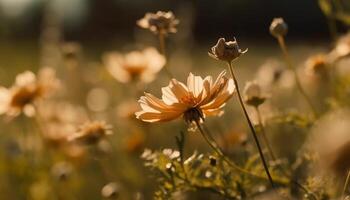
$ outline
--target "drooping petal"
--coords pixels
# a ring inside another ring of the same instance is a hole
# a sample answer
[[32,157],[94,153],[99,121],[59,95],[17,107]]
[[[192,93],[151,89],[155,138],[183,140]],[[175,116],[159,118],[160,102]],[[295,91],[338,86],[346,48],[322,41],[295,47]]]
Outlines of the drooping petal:
[[145,122],[161,122],[170,121],[175,119],[179,117],[184,113],[182,112],[162,112],[156,113],[150,112],[140,111],[135,113],[137,119],[139,119]]

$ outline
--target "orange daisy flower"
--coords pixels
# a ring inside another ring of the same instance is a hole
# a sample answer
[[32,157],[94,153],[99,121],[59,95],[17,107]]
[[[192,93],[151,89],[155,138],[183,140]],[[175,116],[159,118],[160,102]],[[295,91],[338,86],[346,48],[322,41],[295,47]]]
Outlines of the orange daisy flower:
[[214,82],[211,76],[206,76],[203,80],[200,76],[196,76],[190,73],[187,80],[187,85],[174,79],[171,80],[168,86],[162,88],[162,100],[148,93],[141,97],[139,101],[142,110],[135,113],[137,118],[146,122],[162,122],[176,119],[182,116],[187,123],[204,120],[205,116],[211,116],[220,115],[223,113],[222,109],[233,94],[235,90],[233,80],[225,77],[226,72],[222,71]]

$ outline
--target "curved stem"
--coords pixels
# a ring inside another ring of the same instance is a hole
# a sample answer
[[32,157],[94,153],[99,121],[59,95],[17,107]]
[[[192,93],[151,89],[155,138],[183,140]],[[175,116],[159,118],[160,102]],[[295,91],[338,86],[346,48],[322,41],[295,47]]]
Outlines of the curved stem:
[[230,62],[228,62],[229,67],[236,89],[238,98],[242,109],[244,113],[246,119],[253,135],[257,148],[259,152],[260,157],[265,171],[270,183],[273,189],[274,187],[275,189],[275,185],[271,175],[268,168],[267,163],[264,156],[262,149],[260,144],[255,130],[250,119],[245,107],[241,96],[240,91],[237,80],[234,73],[232,63]]
[[[240,167],[232,161],[226,156],[224,154],[215,141],[216,140],[212,140],[211,136],[210,136],[204,131],[202,127],[197,120],[195,123],[198,129],[202,136],[209,145],[221,158],[221,159],[225,161],[229,166],[238,171],[252,176],[258,178],[263,179],[267,179],[265,178],[267,177],[256,174],[250,172]],[[285,182],[281,181],[278,182],[281,184],[286,184]]]
[[304,98],[307,103],[311,109],[315,118],[316,116],[317,118],[318,114],[314,106],[311,101],[311,100],[306,93],[302,86],[296,70],[293,66],[293,65],[289,56],[288,50],[283,37],[282,36],[278,36],[277,39],[280,47],[283,53],[285,60],[286,63],[289,69],[293,72],[296,85],[299,91]]
[[164,68],[166,72],[169,77],[169,78],[173,78],[173,76],[169,69],[167,65],[168,63],[168,58],[166,54],[165,39],[165,35],[163,33],[159,33],[158,36],[159,41],[160,49],[161,54],[165,57],[166,61],[166,63],[164,67]]
[[[257,113],[259,125],[260,125],[262,136],[263,134],[263,139],[267,147],[271,157],[274,162],[278,161],[277,160],[277,158],[274,153],[266,136],[266,132],[263,124],[260,110],[258,107],[255,107]],[[307,194],[309,195],[315,200],[317,199],[314,194],[310,192],[310,191],[297,181],[292,178],[289,177],[291,176],[287,173],[285,169],[278,165],[279,170],[281,171],[283,175],[291,179],[289,180]]]

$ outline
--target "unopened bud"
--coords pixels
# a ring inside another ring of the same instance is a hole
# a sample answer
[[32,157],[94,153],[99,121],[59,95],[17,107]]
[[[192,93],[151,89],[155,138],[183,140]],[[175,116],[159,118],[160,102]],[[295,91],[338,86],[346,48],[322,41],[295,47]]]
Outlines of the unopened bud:
[[241,56],[243,54],[247,52],[247,50],[241,50],[236,40],[230,41],[226,42],[224,38],[220,38],[217,43],[217,44],[210,49],[212,50],[208,52],[209,56],[215,59],[224,61],[229,62],[230,62]]
[[288,31],[288,26],[283,19],[284,18],[274,18],[272,22],[271,21],[270,30],[271,35],[272,35],[277,38],[278,37],[282,37],[286,35]]

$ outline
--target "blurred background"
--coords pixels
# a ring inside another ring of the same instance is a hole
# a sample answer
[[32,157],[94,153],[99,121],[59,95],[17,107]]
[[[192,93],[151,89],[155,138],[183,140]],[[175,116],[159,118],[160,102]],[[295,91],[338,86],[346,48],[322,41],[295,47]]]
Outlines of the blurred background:
[[[146,45],[154,44],[154,37],[135,25],[137,19],[143,17],[146,12],[154,12],[158,10],[172,10],[181,22],[178,28],[180,30],[176,38],[169,42],[172,49],[174,43],[180,43],[177,48],[188,49],[188,47],[198,46],[208,49],[218,37],[238,38],[242,47],[251,49],[252,53],[258,48],[276,47],[274,38],[270,36],[268,29],[269,24],[274,17],[283,17],[289,26],[288,39],[298,40],[303,39],[303,44],[317,45],[330,41],[330,35],[327,23],[327,19],[321,11],[317,0],[302,1],[276,0],[263,1],[257,0],[239,0],[201,1],[197,0],[189,1],[159,0],[154,1],[136,0],[131,1],[125,0],[73,0],[0,0],[0,55],[1,69],[10,68],[35,67],[46,63],[41,61],[39,55],[45,39],[53,42],[78,42],[85,48],[84,53],[95,59],[99,59],[104,51],[114,49],[125,49],[138,43]],[[345,31],[343,23],[338,23],[338,31]],[[53,34],[45,33],[49,28]]]
[[[136,26],[136,22],[148,12],[165,11],[172,11],[180,21],[176,34],[169,35],[166,42],[169,59],[167,65],[178,80],[184,81],[190,71],[203,76],[209,74],[215,76],[223,69],[223,65],[206,55],[208,51],[221,36],[231,40],[236,37],[241,48],[250,50],[238,60],[237,71],[242,88],[245,81],[261,76],[265,77],[266,66],[278,65],[284,67],[282,56],[275,39],[269,34],[269,25],[274,17],[283,17],[288,24],[289,30],[286,40],[296,67],[304,67],[305,60],[311,55],[327,52],[334,45],[335,35],[330,30],[330,25],[336,25],[337,34],[345,33],[350,21],[349,17],[330,21],[327,11],[334,8],[328,4],[330,0],[198,0],[22,0],[0,0],[0,85],[8,87],[14,82],[16,75],[26,70],[37,72],[39,68],[46,66],[55,68],[66,88],[59,100],[63,99],[76,107],[81,106],[88,114],[90,118],[104,120],[113,125],[115,133],[108,142],[100,147],[102,152],[89,152],[84,161],[73,162],[60,153],[48,151],[48,155],[58,155],[49,160],[44,156],[37,166],[31,167],[31,161],[17,143],[17,136],[22,134],[22,127],[34,122],[22,117],[13,123],[0,121],[0,146],[5,151],[0,151],[0,199],[100,199],[101,187],[110,182],[118,182],[111,188],[117,188],[124,192],[121,199],[150,199],[157,185],[154,177],[147,176],[151,173],[144,167],[140,155],[145,148],[160,149],[167,147],[176,148],[174,137],[187,128],[183,123],[177,122],[165,124],[146,124],[134,119],[135,106],[130,108],[130,102],[135,103],[144,90],[159,95],[161,87],[168,83],[168,78],[161,73],[153,83],[143,85],[119,83],[106,70],[101,59],[105,52],[112,51],[127,52],[149,46],[158,47],[158,41],[155,35]],[[216,118],[208,120],[208,128],[213,127],[216,133],[221,132],[225,133],[234,148],[231,152],[243,151],[235,146],[241,135],[246,139],[247,128],[238,104],[229,104],[225,115],[221,119]],[[279,100],[268,105],[266,109],[306,111],[302,100],[296,98],[293,84],[286,83],[277,94]],[[306,131],[287,127],[291,138],[298,134],[303,139],[285,140],[285,135],[279,135],[278,141],[285,156],[295,161],[295,153],[301,146]],[[204,151],[209,150],[196,134],[189,134],[186,155],[191,155],[195,150]],[[57,175],[57,170],[59,175],[73,171],[69,183],[52,180],[51,174]],[[349,0],[333,0],[344,4],[342,8],[350,10]],[[56,165],[61,162],[73,163],[73,170],[64,165]],[[203,199],[207,197],[205,193],[191,199]],[[279,133],[280,127],[273,127],[271,132]],[[278,75],[284,83],[291,80]],[[264,70],[257,71],[260,66]],[[52,191],[56,195],[49,196]]]

